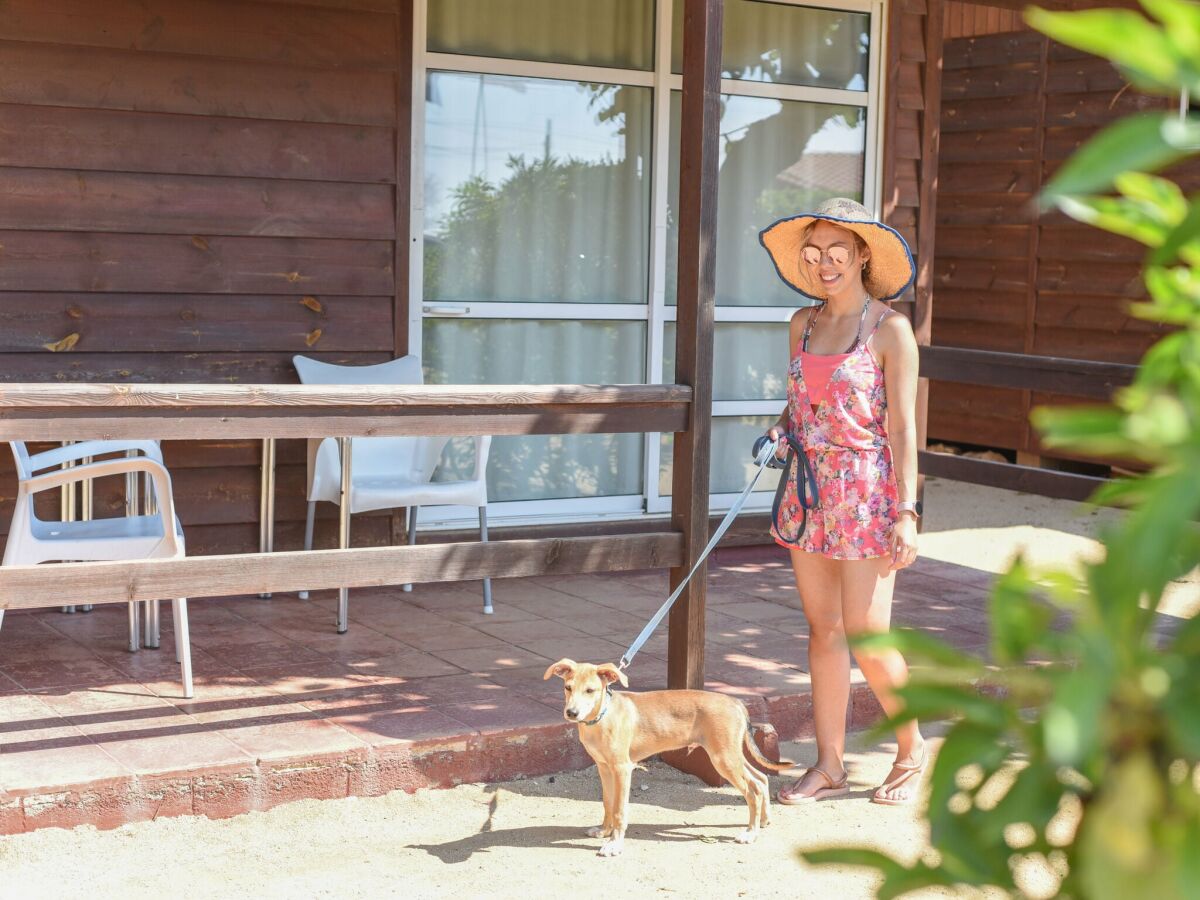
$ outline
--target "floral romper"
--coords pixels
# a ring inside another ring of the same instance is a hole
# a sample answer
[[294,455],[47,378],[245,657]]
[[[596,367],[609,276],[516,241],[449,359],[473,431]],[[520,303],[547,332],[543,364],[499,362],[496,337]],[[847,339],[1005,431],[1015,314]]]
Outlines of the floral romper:
[[[891,555],[892,529],[898,517],[898,491],[886,429],[886,400],[883,371],[867,345],[888,311],[881,316],[865,340],[859,339],[831,373],[827,395],[814,410],[806,387],[803,363],[812,320],[788,369],[788,429],[801,440],[816,476],[820,504],[809,511],[805,530],[793,543],[783,538],[774,522],[770,531],[778,544],[835,559],[863,559]],[[794,533],[802,515],[793,479],[788,480],[779,510],[779,519],[794,526],[787,531]]]

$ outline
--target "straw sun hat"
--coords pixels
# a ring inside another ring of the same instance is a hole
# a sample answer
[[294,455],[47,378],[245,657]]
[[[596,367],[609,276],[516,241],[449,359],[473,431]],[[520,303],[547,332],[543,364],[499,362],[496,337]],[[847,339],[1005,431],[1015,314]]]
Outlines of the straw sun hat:
[[910,250],[904,239],[896,230],[874,219],[862,204],[848,198],[834,198],[824,202],[813,212],[779,220],[760,232],[760,242],[770,255],[780,278],[792,288],[814,300],[828,299],[819,278],[813,277],[810,268],[800,259],[807,227],[821,219],[856,233],[870,249],[870,260],[864,270],[864,286],[870,295],[880,300],[891,300],[902,294],[915,279],[915,268]]

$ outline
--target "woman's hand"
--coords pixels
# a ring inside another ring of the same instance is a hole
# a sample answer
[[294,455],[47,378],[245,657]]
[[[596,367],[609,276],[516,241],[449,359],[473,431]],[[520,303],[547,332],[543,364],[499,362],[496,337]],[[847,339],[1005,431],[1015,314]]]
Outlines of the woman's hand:
[[893,529],[892,540],[892,560],[890,570],[899,570],[907,567],[915,561],[917,554],[917,530],[915,517],[907,513],[901,513]]
[[770,440],[777,443],[776,454],[776,458],[780,460],[785,460],[787,455],[788,445],[786,441],[779,441],[785,433],[781,425],[777,425],[770,427],[766,433]]

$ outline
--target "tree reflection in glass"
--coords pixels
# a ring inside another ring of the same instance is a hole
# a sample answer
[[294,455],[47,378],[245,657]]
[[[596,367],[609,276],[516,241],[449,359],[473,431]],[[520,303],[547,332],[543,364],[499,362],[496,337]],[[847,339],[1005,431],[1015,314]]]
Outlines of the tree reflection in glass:
[[436,302],[503,301],[507,302],[646,303],[649,219],[650,89],[493,75],[435,72],[429,74],[426,131],[424,300]]

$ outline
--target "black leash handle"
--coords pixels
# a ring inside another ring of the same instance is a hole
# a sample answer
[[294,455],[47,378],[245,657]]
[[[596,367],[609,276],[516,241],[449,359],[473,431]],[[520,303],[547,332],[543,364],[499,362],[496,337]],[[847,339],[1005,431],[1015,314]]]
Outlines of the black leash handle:
[[[820,506],[819,491],[815,471],[798,437],[790,433],[783,433],[780,437],[788,443],[788,452],[785,460],[780,460],[775,456],[767,463],[768,467],[784,470],[779,480],[772,506],[772,520],[780,536],[790,543],[799,539],[806,529],[808,512]],[[794,478],[796,493],[801,510],[800,524],[793,538],[788,536],[780,520],[780,511],[788,482]],[[757,459],[764,443],[772,441],[768,435],[761,435],[754,444],[753,455]]]

